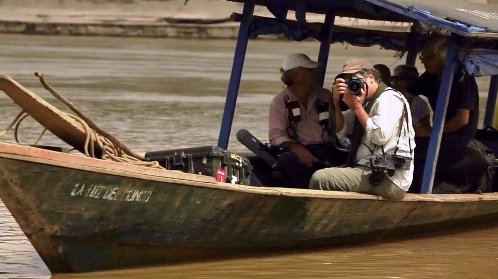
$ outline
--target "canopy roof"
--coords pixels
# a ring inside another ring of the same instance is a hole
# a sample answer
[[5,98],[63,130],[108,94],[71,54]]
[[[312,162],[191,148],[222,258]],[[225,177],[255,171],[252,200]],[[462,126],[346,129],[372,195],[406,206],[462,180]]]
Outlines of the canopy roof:
[[402,13],[408,18],[441,28],[451,30],[455,30],[459,35],[470,36],[498,37],[498,4],[483,4],[466,2],[459,0],[393,0],[389,1],[381,0],[365,0],[375,5],[378,5],[397,13]]
[[[305,7],[306,12],[321,14],[325,14],[334,11],[336,16],[340,16],[364,19],[403,22],[416,22],[427,25],[433,28],[437,28],[466,37],[475,37],[489,39],[498,39],[498,4],[485,4],[471,3],[460,0],[350,0],[346,1],[328,0],[256,0],[256,5],[267,6],[277,18],[279,13],[288,10],[299,11],[301,7]],[[243,0],[227,0],[235,2],[246,2]]]

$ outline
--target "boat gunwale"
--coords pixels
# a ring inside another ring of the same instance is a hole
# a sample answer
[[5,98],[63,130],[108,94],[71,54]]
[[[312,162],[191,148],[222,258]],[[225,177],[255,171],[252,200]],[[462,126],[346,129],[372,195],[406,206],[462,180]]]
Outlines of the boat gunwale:
[[208,176],[186,173],[178,171],[156,169],[119,162],[114,162],[67,153],[63,153],[29,146],[0,142],[0,158],[18,160],[49,165],[72,169],[133,178],[152,181],[170,183],[235,192],[254,194],[282,196],[300,198],[339,199],[368,200],[377,200],[387,202],[463,202],[498,201],[498,193],[468,194],[419,194],[407,193],[403,199],[398,201],[367,194],[353,192],[331,191],[321,191],[310,189],[300,189],[276,187],[262,187],[216,182],[214,178]]

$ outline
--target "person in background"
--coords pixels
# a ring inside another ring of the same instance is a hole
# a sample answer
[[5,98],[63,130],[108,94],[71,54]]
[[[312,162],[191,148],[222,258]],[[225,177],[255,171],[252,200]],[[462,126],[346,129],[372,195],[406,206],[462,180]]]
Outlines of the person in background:
[[[451,89],[447,110],[441,145],[441,150],[449,153],[460,152],[466,149],[468,143],[474,138],[477,129],[479,109],[478,111],[479,102],[478,87],[474,77],[463,73],[461,68],[457,67]],[[439,39],[431,42],[424,47],[421,52],[420,59],[426,70],[415,82],[408,90],[413,93],[427,96],[433,110],[435,111],[442,75],[443,74],[448,43],[446,39]]]
[[316,86],[316,70],[320,63],[311,60],[307,55],[300,53],[293,53],[284,58],[281,70],[281,79],[286,86],[282,92],[273,98],[270,106],[269,125],[269,139],[272,146],[279,147],[285,151],[279,156],[275,169],[280,177],[279,186],[295,188],[307,188],[310,178],[314,171],[325,166],[325,162],[333,161],[339,155],[330,143],[332,139],[328,129],[329,117],[329,107],[331,100],[331,91]]
[[388,87],[392,87],[391,80],[392,80],[391,76],[391,72],[389,67],[384,64],[375,64],[373,67],[380,73],[382,82],[388,86]]
[[[442,137],[440,145],[438,162],[435,177],[435,184],[434,191],[438,191],[436,182],[443,181],[462,188],[454,191],[463,191],[475,182],[470,178],[479,176],[484,169],[479,162],[473,162],[473,166],[460,163],[473,152],[467,148],[469,144],[474,138],[477,129],[479,114],[479,102],[478,87],[474,77],[463,72],[462,67],[457,67],[451,88]],[[446,38],[439,38],[429,42],[421,51],[420,59],[426,70],[408,89],[412,94],[421,94],[427,96],[431,107],[435,111],[441,80],[445,66],[448,43]],[[417,141],[418,149],[415,157],[425,162],[429,141],[428,137],[425,142],[421,140]],[[420,188],[423,171],[417,168],[414,180],[414,189]]]
[[[336,167],[321,169],[314,173],[310,182],[310,188],[315,189],[341,191],[352,191],[378,195],[391,199],[402,199],[412,183],[413,166],[414,132],[412,127],[411,114],[408,102],[403,95],[382,82],[380,74],[368,61],[358,58],[354,58],[349,60],[344,64],[340,78],[336,79],[333,88],[333,103],[336,108],[336,126],[340,134],[348,134],[352,131],[352,143],[346,166],[341,168]],[[350,109],[342,113],[339,108],[341,98]],[[396,158],[404,158],[396,164],[393,159]],[[386,167],[388,162],[390,167]]]
[[399,65],[393,70],[392,83],[393,87],[401,92],[409,102],[412,114],[413,126],[416,137],[426,137],[430,136],[432,127],[432,110],[426,97],[422,95],[414,95],[408,91],[408,87],[412,85],[419,76],[419,72],[415,66],[405,65]]

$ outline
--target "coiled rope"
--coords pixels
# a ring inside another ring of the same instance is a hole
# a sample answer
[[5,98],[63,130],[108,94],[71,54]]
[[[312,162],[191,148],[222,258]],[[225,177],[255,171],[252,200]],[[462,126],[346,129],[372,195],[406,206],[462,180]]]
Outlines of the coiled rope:
[[[35,76],[37,76],[45,89],[47,90],[62,103],[72,110],[76,115],[63,112],[69,117],[73,119],[80,124],[86,135],[84,147],[85,155],[89,157],[96,158],[97,148],[101,150],[101,159],[125,163],[129,163],[135,165],[164,169],[164,168],[159,165],[157,161],[147,161],[141,156],[133,152],[111,135],[100,128],[81,112],[68,100],[57,92],[49,85],[45,81],[42,73],[35,72]],[[23,111],[18,114],[12,123],[8,126],[6,130],[0,133],[0,136],[11,130],[14,126],[14,134],[17,143],[20,143],[18,137],[18,130],[21,123],[29,114]],[[34,144],[37,144],[47,130],[46,127]]]
[[[14,135],[16,143],[22,144],[19,139],[18,132],[21,122],[29,116],[29,114],[24,111],[21,111],[8,126],[5,130],[0,132],[0,136],[2,136],[14,128]],[[47,128],[44,128],[44,129],[39,136],[32,145],[36,145],[41,139],[47,130]]]

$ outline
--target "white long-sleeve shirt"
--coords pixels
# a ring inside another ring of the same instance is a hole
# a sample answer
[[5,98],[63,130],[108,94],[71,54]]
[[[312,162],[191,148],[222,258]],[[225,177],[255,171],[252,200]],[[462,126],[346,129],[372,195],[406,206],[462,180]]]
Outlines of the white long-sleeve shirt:
[[[412,124],[412,119],[409,104],[402,94],[388,87],[374,102],[370,111],[362,141],[357,153],[356,159],[359,165],[369,165],[369,156],[382,154],[382,147],[383,145],[385,154],[394,154],[396,147],[398,147],[396,154],[406,157],[412,158],[409,170],[397,169],[392,177],[387,177],[396,185],[406,191],[407,191],[413,179],[413,152],[415,145],[414,137],[415,133]],[[339,137],[352,134],[355,115],[353,111],[347,110],[342,113],[344,118],[344,125],[342,130],[338,132]],[[403,110],[405,106],[407,113],[407,120],[399,121],[403,116]],[[399,131],[400,122],[402,125],[401,134]]]

